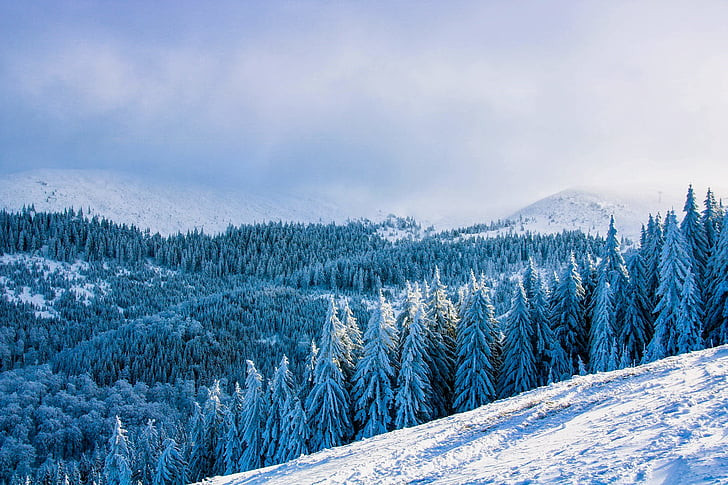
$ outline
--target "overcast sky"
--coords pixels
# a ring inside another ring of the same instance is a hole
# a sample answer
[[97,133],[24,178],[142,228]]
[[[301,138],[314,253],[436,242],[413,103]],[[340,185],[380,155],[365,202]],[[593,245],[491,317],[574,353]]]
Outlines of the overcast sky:
[[460,210],[467,204],[491,210],[515,207],[569,186],[602,184],[618,180],[707,184],[728,176],[728,2],[540,1],[417,2],[127,1],[20,2],[0,0],[0,173],[33,168],[109,168],[222,185],[274,186],[280,190],[320,189],[391,207]]

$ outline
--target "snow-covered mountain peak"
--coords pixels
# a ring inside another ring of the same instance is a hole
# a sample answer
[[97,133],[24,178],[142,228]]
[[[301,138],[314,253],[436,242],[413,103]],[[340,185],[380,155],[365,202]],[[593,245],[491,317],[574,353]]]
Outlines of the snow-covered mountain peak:
[[360,215],[347,213],[344,209],[326,200],[308,195],[296,195],[279,193],[224,190],[176,183],[154,183],[126,173],[97,170],[59,170],[46,169],[21,172],[0,177],[0,208],[16,210],[33,203],[38,211],[61,211],[67,208],[83,209],[86,214],[103,216],[120,223],[134,224],[138,227],[166,234],[202,229],[209,234],[224,231],[228,225],[276,220],[304,222],[341,222]]

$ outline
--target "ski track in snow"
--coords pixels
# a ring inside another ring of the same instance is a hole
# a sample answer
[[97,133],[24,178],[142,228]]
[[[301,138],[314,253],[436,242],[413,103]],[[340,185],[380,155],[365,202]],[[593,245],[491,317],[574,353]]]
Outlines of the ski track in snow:
[[667,484],[728,483],[728,345],[718,348],[670,358],[644,366],[588,376],[581,376],[484,406],[476,410],[303,457],[285,464],[205,481],[209,485],[290,484],[367,484],[566,483]]

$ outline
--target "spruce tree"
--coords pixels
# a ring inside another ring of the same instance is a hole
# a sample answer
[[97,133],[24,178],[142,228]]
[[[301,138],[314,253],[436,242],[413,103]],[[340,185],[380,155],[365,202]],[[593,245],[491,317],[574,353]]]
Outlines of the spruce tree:
[[495,384],[497,377],[497,368],[495,363],[497,342],[497,322],[494,316],[494,309],[491,303],[487,288],[476,282],[472,276],[465,307],[458,327],[457,344],[457,363],[455,381],[454,409],[457,413],[473,409],[493,400],[495,396]]
[[116,415],[112,435],[108,443],[109,450],[104,463],[104,483],[110,485],[131,485],[132,481],[132,471],[130,465],[130,461],[131,455],[126,431],[123,427],[120,419]]
[[238,472],[238,467],[243,449],[242,422],[242,418],[244,407],[244,396],[239,384],[236,381],[227,419],[227,432],[225,436],[225,445],[224,460],[226,469],[225,474],[231,474]]
[[540,277],[531,258],[529,258],[529,262],[525,272],[523,284],[530,310],[530,317],[532,324],[532,349],[534,353],[535,385],[542,386],[547,384],[551,368],[552,356],[557,345],[555,334],[550,326],[547,294]]
[[627,261],[630,278],[624,297],[625,305],[624,320],[617,343],[618,350],[621,354],[620,367],[634,366],[641,361],[646,347],[652,336],[652,330],[650,314],[650,306],[647,293],[646,272],[641,252],[633,252]]
[[281,430],[281,445],[279,449],[278,461],[282,463],[299,457],[309,453],[308,443],[311,435],[305,412],[298,397],[294,395],[287,406],[289,412],[286,418],[285,423]]
[[340,358],[340,364],[346,383],[350,382],[355,371],[356,363],[361,355],[362,347],[362,336],[357,322],[349,306],[347,299],[344,299],[341,309],[340,337],[342,344],[342,354]]
[[[659,286],[660,262],[661,255],[664,242],[664,234],[662,230],[660,215],[659,214],[654,218],[650,215],[646,233],[645,244],[639,249],[645,263],[648,304],[653,311],[658,302],[657,290]],[[650,319],[651,323],[654,323],[656,316],[653,312]]]
[[281,440],[282,429],[285,425],[285,421],[288,417],[289,411],[288,407],[295,392],[292,375],[289,369],[289,363],[287,357],[284,355],[275,371],[271,384],[270,400],[263,438],[263,442],[265,445],[265,461],[266,467],[280,462],[281,450],[285,445]]
[[508,397],[533,388],[537,385],[535,366],[535,358],[532,345],[534,328],[532,323],[530,311],[522,283],[519,281],[516,286],[515,294],[512,299],[511,307],[506,317],[504,352],[503,364],[500,376],[500,389],[499,396]]
[[728,228],[728,215],[726,215],[723,227],[709,262],[706,292],[705,332],[704,336],[707,345],[714,346],[728,343]]
[[449,413],[451,405],[450,400],[453,392],[454,368],[456,345],[456,336],[457,314],[454,307],[447,294],[447,287],[441,282],[439,268],[436,267],[429,298],[427,302],[430,311],[429,326],[429,369],[432,387],[432,408],[433,418],[442,417]]
[[246,360],[247,373],[241,424],[242,428],[242,440],[243,448],[238,467],[239,471],[245,471],[261,467],[262,462],[263,449],[262,436],[262,425],[264,417],[262,382],[262,377],[251,360]]
[[417,302],[412,317],[405,320],[406,326],[401,330],[405,337],[402,345],[397,382],[397,389],[395,397],[395,427],[399,429],[420,424],[428,420],[431,416],[430,399],[431,388],[427,355],[428,334],[425,309],[422,303],[419,289],[415,287],[412,291],[411,301]]
[[[613,330],[617,336],[621,331],[621,327],[625,319],[626,303],[625,298],[627,287],[629,283],[629,274],[624,259],[620,250],[620,245],[617,235],[617,231],[614,225],[614,217],[611,216],[609,226],[601,259],[597,273],[606,277],[610,287],[613,309],[615,313],[613,321]],[[596,296],[593,300],[592,310],[592,314],[594,314],[596,302]]]
[[616,345],[614,329],[614,322],[615,312],[613,302],[613,295],[609,279],[608,270],[604,266],[600,275],[595,300],[590,338],[589,366],[591,372],[603,372],[617,369]]
[[394,315],[391,307],[386,301],[380,290],[378,307],[373,310],[364,335],[364,345],[363,356],[357,366],[353,391],[355,414],[355,420],[358,428],[357,439],[366,438],[389,431],[391,427],[391,416],[394,396],[392,386],[394,375],[393,357],[396,350],[396,332]]
[[134,479],[142,483],[151,483],[155,470],[160,449],[160,441],[159,434],[154,424],[154,420],[150,419],[142,429],[137,440],[135,448],[136,460],[136,467],[134,475]]
[[198,481],[209,476],[224,474],[226,468],[225,465],[224,454],[226,412],[221,402],[221,392],[219,381],[215,380],[211,387],[201,416],[198,420],[192,436],[192,448],[190,458],[190,479]]
[[704,278],[709,250],[705,232],[705,227],[702,221],[695,198],[692,186],[689,186],[684,207],[685,215],[680,226],[681,232],[687,244],[688,254],[691,259],[691,268],[695,277],[700,279]]
[[654,311],[658,314],[655,324],[654,336],[650,342],[643,360],[649,362],[679,353],[681,346],[679,342],[679,330],[682,324],[680,320],[688,316],[691,320],[690,326],[699,324],[699,314],[690,316],[690,312],[700,311],[693,298],[695,294],[694,281],[689,284],[685,293],[686,281],[693,278],[691,265],[690,248],[679,227],[674,212],[669,212],[666,218],[666,236],[661,255],[660,268],[660,283],[657,293],[660,301]]
[[704,203],[705,208],[702,214],[702,221],[706,238],[706,242],[709,253],[709,257],[713,254],[713,250],[719,239],[722,225],[722,212],[721,208],[717,202],[713,193],[709,187]]
[[340,445],[345,443],[351,434],[352,428],[349,412],[349,397],[344,386],[343,375],[336,356],[341,355],[342,343],[340,339],[339,323],[333,298],[331,299],[328,313],[322,331],[319,350],[314,371],[313,387],[307,399],[306,408],[311,427],[312,434],[310,446],[312,452]]
[[172,439],[166,439],[162,446],[162,452],[158,458],[154,475],[152,481],[146,483],[152,483],[152,485],[185,485],[189,483],[186,472],[186,464],[177,446],[176,442]]
[[555,356],[552,364],[553,378],[557,380],[561,380],[579,372],[579,362],[585,362],[586,346],[586,326],[584,316],[584,291],[574,257],[572,252],[568,263],[552,295],[553,302],[551,312],[552,326],[557,336],[561,352]]

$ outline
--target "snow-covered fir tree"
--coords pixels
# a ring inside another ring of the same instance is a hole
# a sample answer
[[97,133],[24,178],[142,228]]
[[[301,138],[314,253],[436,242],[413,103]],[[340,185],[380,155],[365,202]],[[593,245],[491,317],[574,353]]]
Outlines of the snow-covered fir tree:
[[393,310],[380,291],[378,305],[373,311],[368,323],[364,336],[363,357],[359,360],[354,378],[353,394],[355,414],[355,420],[358,429],[357,438],[366,438],[389,431],[391,428],[394,393],[392,387],[395,374],[393,362],[396,350],[396,330]]
[[242,444],[243,448],[238,465],[239,471],[245,471],[261,467],[263,454],[262,427],[264,420],[262,377],[251,360],[246,360],[247,374],[245,386],[241,424],[242,428]]
[[683,210],[685,214],[680,226],[681,231],[688,247],[688,253],[691,259],[691,268],[694,276],[702,281],[706,270],[709,248],[705,232],[705,226],[698,208],[693,189],[691,184],[688,189]]
[[429,366],[432,388],[432,412],[434,418],[447,415],[451,407],[449,400],[452,395],[453,389],[456,342],[457,313],[447,294],[447,287],[441,282],[439,269],[436,265],[429,297],[426,302],[429,310]]
[[647,293],[648,287],[646,280],[646,272],[641,252],[635,251],[629,257],[627,262],[630,279],[624,295],[625,308],[623,325],[617,340],[617,345],[620,356],[620,367],[632,366],[641,362],[645,349],[652,336],[652,331],[650,313],[650,306]]
[[408,298],[411,304],[407,311],[409,315],[405,320],[401,332],[404,336],[400,356],[395,399],[395,416],[394,425],[398,429],[414,426],[427,421],[431,415],[431,388],[427,356],[428,344],[428,334],[426,316],[426,311],[419,288],[416,284],[410,291]]
[[548,299],[546,291],[532,258],[529,258],[528,265],[524,273],[523,285],[529,305],[532,328],[532,348],[534,355],[534,368],[536,385],[541,386],[547,384],[551,368],[552,355],[558,344],[550,323],[548,307]]
[[224,460],[227,474],[237,473],[243,449],[243,442],[242,429],[243,431],[242,419],[244,407],[244,394],[239,384],[236,381],[227,417],[227,431],[225,437],[225,443]]
[[221,391],[219,381],[215,380],[209,390],[209,394],[201,414],[193,431],[189,464],[189,472],[191,480],[200,480],[206,477],[225,473],[225,464],[224,455],[226,411],[221,402]]
[[497,344],[496,340],[497,322],[494,315],[494,309],[491,303],[488,288],[479,284],[471,274],[471,280],[466,301],[466,305],[461,316],[457,337],[457,361],[454,392],[454,408],[457,413],[473,409],[493,400],[496,395],[497,368],[495,351]]
[[704,202],[704,209],[702,213],[702,221],[706,238],[706,241],[709,252],[709,258],[713,253],[713,249],[717,243],[721,233],[723,214],[722,208],[720,206],[717,202],[714,194],[709,187]]
[[186,464],[176,442],[173,439],[167,438],[162,445],[162,451],[157,461],[154,475],[151,481],[152,485],[185,485],[189,483],[186,471]]
[[594,302],[592,324],[590,333],[589,350],[589,367],[591,372],[604,372],[613,370],[617,368],[617,351],[615,335],[615,314],[612,287],[609,281],[609,273],[607,267],[603,266],[600,271],[600,275]]
[[[598,267],[597,271],[599,278],[606,277],[610,287],[613,310],[615,314],[613,320],[613,330],[617,336],[621,331],[621,327],[625,319],[626,303],[625,299],[626,293],[626,289],[629,283],[629,273],[620,249],[620,244],[617,235],[617,231],[614,225],[614,217],[611,216],[601,260]],[[592,315],[595,315],[596,295],[592,303]],[[594,319],[592,316],[592,325]]]
[[120,418],[116,416],[114,422],[114,426],[111,437],[108,444],[108,452],[104,464],[104,483],[110,485],[132,485],[132,472],[130,464],[131,460],[131,453],[126,431],[123,427]]
[[302,455],[309,453],[309,449],[308,444],[311,434],[307,421],[307,418],[299,397],[294,395],[286,407],[289,411],[286,417],[285,424],[281,430],[281,446],[279,446],[279,462],[285,462],[297,458]]
[[704,338],[708,346],[713,346],[728,343],[728,228],[728,215],[726,215],[722,230],[719,235],[709,262],[706,287],[707,291],[705,326]]
[[345,298],[340,310],[340,333],[341,331],[340,339],[342,343],[342,354],[339,358],[340,365],[346,382],[351,382],[357,363],[362,351],[362,335],[357,322],[353,315],[353,313],[349,306],[348,300]]
[[[665,239],[662,249],[660,264],[660,284],[657,291],[659,302],[655,310],[658,316],[655,322],[655,330],[644,357],[645,362],[649,362],[679,353],[679,333],[683,324],[680,320],[687,316],[690,320],[687,325],[699,325],[699,314],[690,316],[690,312],[699,312],[695,298],[697,296],[692,273],[692,259],[690,255],[690,247],[683,236],[674,212],[669,212],[666,218]],[[689,292],[685,293],[687,280],[691,280],[687,288]]]
[[586,326],[584,318],[584,291],[573,253],[569,256],[569,261],[556,287],[552,293],[552,326],[557,336],[561,352],[555,353],[552,365],[553,378],[558,381],[579,373],[579,363],[584,361],[586,345]]
[[536,387],[535,358],[532,345],[534,328],[531,318],[531,314],[523,285],[518,280],[510,309],[506,316],[505,327],[505,338],[503,352],[503,362],[500,377],[500,382],[499,396],[506,397],[514,395]]
[[263,442],[265,446],[265,462],[266,466],[280,463],[283,454],[282,450],[285,444],[281,441],[282,429],[286,423],[290,411],[287,407],[291,405],[295,391],[292,374],[289,368],[288,358],[284,355],[274,373],[270,386],[270,394],[269,405],[263,438]]
[[142,429],[136,441],[135,452],[135,460],[136,466],[133,475],[133,479],[142,483],[151,483],[156,466],[161,444],[159,434],[153,420],[150,419]]
[[314,372],[313,387],[307,398],[306,407],[312,434],[310,442],[311,452],[340,445],[346,442],[352,433],[352,426],[349,414],[350,407],[349,396],[345,388],[343,376],[337,357],[342,355],[343,345],[341,341],[340,323],[336,315],[336,308],[333,298],[331,298],[328,313],[322,329],[321,339]]
[[[659,286],[660,262],[664,237],[660,215],[654,217],[650,214],[645,234],[645,243],[641,245],[640,251],[645,265],[645,269],[647,289],[647,296],[650,307],[653,311],[658,301],[657,290]],[[653,313],[651,317],[651,322],[654,322],[656,315]]]

